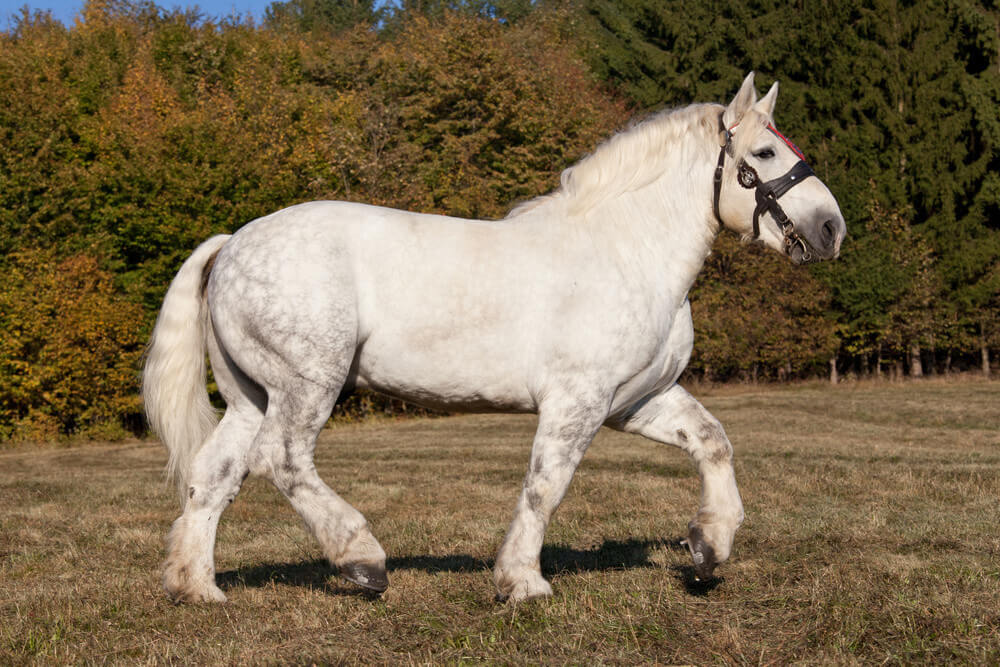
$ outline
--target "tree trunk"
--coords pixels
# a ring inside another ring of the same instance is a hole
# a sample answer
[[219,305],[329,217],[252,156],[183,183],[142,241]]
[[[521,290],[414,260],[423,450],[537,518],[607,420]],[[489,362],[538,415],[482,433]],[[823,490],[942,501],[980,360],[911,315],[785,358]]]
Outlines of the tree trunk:
[[921,361],[920,348],[918,344],[913,344],[910,348],[910,374],[911,378],[919,378],[923,376],[923,370]]
[[981,369],[984,377],[989,378],[991,369],[990,366],[990,354],[987,342],[987,333],[985,320],[980,320],[979,324],[980,334]]
[[952,355],[952,350],[949,348],[946,355],[944,367],[944,375],[951,375]]
[[876,354],[875,369],[875,375],[877,379],[882,380],[882,352],[880,348]]
[[830,382],[834,385],[838,383],[837,362],[836,356],[835,355],[830,358],[829,362],[830,372]]

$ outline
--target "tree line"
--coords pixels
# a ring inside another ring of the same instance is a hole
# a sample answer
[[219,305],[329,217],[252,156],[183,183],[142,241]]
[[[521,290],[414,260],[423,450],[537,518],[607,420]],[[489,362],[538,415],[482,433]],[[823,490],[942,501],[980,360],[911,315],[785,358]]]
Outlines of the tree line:
[[[994,2],[899,3],[880,0],[801,4],[656,0],[458,1],[288,0],[271,4],[261,24],[239,17],[217,19],[128,0],[90,0],[71,27],[45,13],[21,11],[0,38],[0,441],[77,433],[102,437],[144,428],[136,392],[139,360],[160,301],[177,267],[201,240],[293,203],[317,199],[342,199],[466,217],[500,218],[512,204],[555,188],[561,171],[635,116],[692,101],[728,101],[747,71],[757,71],[759,86],[781,79],[778,122],[841,201],[850,232],[839,262],[805,269],[723,234],[691,294],[697,339],[689,374],[714,381],[788,379],[840,373],[916,375],[974,368],[989,372],[990,352],[1000,346],[1000,118],[1000,11]],[[347,407],[354,411],[401,409],[366,396]]]

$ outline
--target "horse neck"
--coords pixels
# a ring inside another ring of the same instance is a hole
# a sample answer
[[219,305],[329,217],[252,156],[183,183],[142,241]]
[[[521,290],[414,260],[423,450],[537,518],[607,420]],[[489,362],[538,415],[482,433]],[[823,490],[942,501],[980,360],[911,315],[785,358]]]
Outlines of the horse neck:
[[640,280],[651,281],[668,287],[675,298],[683,298],[689,290],[709,253],[719,228],[712,210],[713,180],[717,147],[710,146],[712,139],[693,133],[684,139],[665,156],[661,175],[645,186],[616,195],[594,206],[575,221],[569,220],[570,224],[582,224],[601,243],[617,249],[622,265]]

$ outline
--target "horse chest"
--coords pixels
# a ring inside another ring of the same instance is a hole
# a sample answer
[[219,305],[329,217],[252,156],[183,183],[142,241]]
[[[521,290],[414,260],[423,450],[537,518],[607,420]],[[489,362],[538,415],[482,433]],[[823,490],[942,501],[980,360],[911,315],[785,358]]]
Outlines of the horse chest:
[[693,348],[693,323],[691,317],[689,301],[685,300],[670,320],[664,335],[659,336],[652,345],[643,363],[638,366],[634,374],[618,387],[612,405],[612,414],[622,410],[647,396],[675,383],[687,365]]

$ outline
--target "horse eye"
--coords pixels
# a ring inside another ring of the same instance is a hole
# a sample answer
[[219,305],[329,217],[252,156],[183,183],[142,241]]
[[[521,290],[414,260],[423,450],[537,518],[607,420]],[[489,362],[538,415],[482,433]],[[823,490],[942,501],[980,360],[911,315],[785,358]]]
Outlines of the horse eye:
[[770,148],[766,148],[754,153],[754,157],[761,159],[770,159],[775,156],[775,152]]

